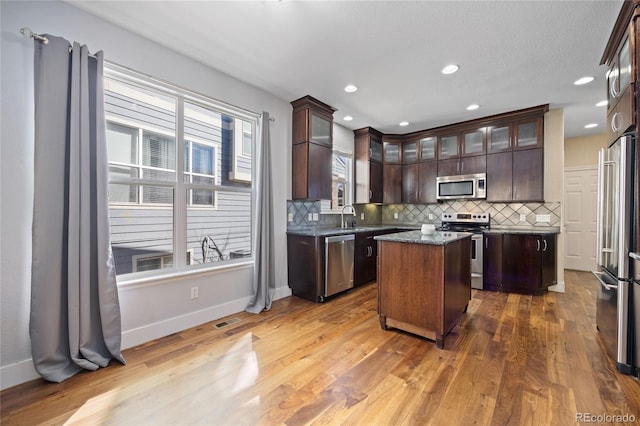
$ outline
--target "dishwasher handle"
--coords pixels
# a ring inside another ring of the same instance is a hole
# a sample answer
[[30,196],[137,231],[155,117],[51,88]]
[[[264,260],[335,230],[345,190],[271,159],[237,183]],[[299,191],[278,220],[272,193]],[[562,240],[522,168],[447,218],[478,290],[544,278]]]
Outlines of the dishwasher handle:
[[325,243],[327,244],[332,243],[349,241],[351,240],[355,240],[355,234],[347,234],[345,235],[341,235],[331,236],[325,237]]

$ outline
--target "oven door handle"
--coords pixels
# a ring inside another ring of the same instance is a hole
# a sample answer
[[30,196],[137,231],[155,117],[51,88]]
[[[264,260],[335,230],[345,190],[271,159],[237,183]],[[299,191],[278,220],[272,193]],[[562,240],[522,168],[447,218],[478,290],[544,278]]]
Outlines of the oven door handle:
[[612,285],[605,283],[603,279],[601,277],[605,274],[601,272],[591,271],[592,273],[605,289],[609,291],[618,289],[618,285]]

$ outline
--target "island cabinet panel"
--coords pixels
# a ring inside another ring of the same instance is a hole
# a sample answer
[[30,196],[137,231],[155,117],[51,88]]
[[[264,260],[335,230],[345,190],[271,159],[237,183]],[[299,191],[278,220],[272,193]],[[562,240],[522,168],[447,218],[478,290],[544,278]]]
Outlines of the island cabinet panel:
[[382,329],[396,328],[434,340],[439,348],[443,348],[445,336],[454,326],[467,307],[471,296],[469,255],[471,248],[470,236],[444,245],[412,243],[378,240],[378,311]]

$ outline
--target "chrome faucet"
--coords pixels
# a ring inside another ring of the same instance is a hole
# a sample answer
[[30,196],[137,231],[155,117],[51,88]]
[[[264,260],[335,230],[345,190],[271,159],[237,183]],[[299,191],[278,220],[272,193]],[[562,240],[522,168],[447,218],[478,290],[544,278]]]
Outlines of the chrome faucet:
[[355,208],[351,205],[346,205],[342,207],[341,214],[341,228],[343,228],[347,227],[345,223],[344,217],[344,213],[346,208],[351,208],[351,212],[354,217],[356,216]]

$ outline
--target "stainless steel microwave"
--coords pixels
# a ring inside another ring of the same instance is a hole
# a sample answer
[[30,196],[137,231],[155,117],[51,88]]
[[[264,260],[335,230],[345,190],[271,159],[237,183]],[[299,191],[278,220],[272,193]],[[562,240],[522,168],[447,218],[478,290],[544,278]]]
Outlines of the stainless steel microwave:
[[450,176],[438,176],[436,180],[437,186],[437,200],[462,199],[486,199],[486,173]]

